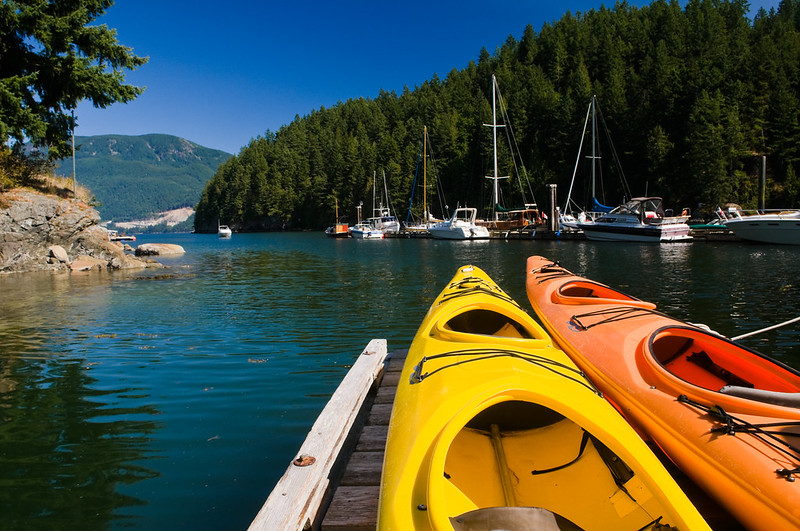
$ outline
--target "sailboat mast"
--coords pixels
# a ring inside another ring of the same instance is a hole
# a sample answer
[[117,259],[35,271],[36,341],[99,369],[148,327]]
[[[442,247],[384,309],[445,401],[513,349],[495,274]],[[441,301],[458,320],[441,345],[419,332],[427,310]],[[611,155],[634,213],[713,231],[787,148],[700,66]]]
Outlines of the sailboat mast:
[[423,141],[423,218],[423,222],[427,224],[429,217],[427,203],[427,185],[426,172],[427,150],[427,126],[424,126]]
[[492,75],[492,98],[493,120],[493,124],[484,124],[485,126],[492,127],[493,133],[494,172],[493,176],[489,176],[485,177],[493,180],[493,192],[492,203],[493,215],[492,220],[497,221],[498,219],[499,189],[499,179],[508,177],[502,177],[498,176],[497,143],[497,127],[504,127],[504,125],[498,125],[496,121],[496,103],[497,99],[496,94],[496,88],[497,84],[495,75]]
[[376,194],[375,186],[376,178],[376,172],[374,169],[373,174],[373,192],[372,211],[372,215],[374,218],[375,214]]
[[499,200],[498,170],[497,153],[497,138],[496,131],[497,133],[496,112],[496,82],[494,74],[492,78],[493,122],[493,144],[494,162],[493,195],[493,217],[494,221],[498,221],[498,216],[497,207]]
[[592,198],[596,198],[596,132],[597,128],[595,96],[593,95],[591,104],[592,116],[592,172],[591,170],[592,178]]

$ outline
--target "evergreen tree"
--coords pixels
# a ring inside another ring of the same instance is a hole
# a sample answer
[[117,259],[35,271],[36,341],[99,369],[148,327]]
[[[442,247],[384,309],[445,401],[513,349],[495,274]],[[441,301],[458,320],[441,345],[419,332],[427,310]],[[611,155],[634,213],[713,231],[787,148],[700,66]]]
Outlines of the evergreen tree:
[[29,142],[38,147],[47,147],[51,159],[61,158],[66,155],[68,142],[76,121],[72,113],[80,101],[89,99],[96,107],[104,108],[116,102],[129,102],[144,90],[124,83],[124,69],[132,70],[144,64],[148,59],[134,55],[131,49],[117,43],[115,31],[104,25],[88,25],[113,5],[113,0],[7,0],[0,7],[0,143],[5,146],[10,144],[20,155],[22,144]]

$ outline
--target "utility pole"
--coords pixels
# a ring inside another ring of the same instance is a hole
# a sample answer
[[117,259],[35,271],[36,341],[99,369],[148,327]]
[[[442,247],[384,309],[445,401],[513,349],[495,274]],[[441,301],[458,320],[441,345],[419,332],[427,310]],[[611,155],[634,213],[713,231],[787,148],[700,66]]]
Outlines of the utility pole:
[[72,111],[72,149],[72,169],[73,191],[73,199],[77,201],[77,192],[76,175],[75,152],[75,127],[74,108]]

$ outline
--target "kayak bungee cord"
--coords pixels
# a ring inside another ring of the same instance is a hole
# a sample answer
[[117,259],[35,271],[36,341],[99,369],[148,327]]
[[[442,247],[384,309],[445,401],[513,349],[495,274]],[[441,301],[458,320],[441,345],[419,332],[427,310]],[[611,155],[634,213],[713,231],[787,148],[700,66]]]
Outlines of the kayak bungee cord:
[[[597,325],[611,323],[640,316],[653,314],[658,315],[665,315],[658,311],[646,308],[624,306],[622,307],[607,308],[605,309],[581,314],[573,315],[570,320],[581,329],[585,331]],[[593,324],[583,324],[580,318],[593,317],[599,316],[610,316]]]
[[[723,433],[733,436],[737,433],[749,433],[763,442],[791,459],[796,460],[800,459],[800,449],[778,437],[778,434],[785,436],[800,436],[800,434],[771,431],[764,428],[787,427],[800,427],[800,422],[790,422],[759,424],[753,424],[729,414],[719,405],[709,406],[695,401],[684,395],[678,395],[677,400],[705,412],[718,421],[724,423],[724,426],[710,428],[710,433]],[[800,473],[800,465],[792,469],[782,468],[775,471],[778,475],[785,477],[787,481],[795,481],[794,475]]]
[[[415,367],[410,379],[410,384],[420,383],[425,379],[445,369],[473,362],[503,357],[510,357],[519,359],[530,363],[580,384],[602,397],[602,393],[588,380],[583,372],[572,366],[558,362],[546,357],[513,350],[501,349],[467,349],[454,351],[423,357]],[[457,356],[473,356],[473,357],[448,364],[426,373],[422,372],[424,363],[435,359]]]
[[[476,277],[468,277],[449,285],[448,289],[460,290],[444,296],[439,303],[439,305],[457,298],[470,295],[477,292],[499,298],[504,301],[508,302],[521,309],[521,307],[514,299],[498,288]],[[471,286],[467,286],[473,282],[477,285]]]
[[565,276],[573,276],[573,273],[562,266],[558,261],[554,261],[530,272],[532,274],[542,274],[538,282],[539,284],[557,278]]

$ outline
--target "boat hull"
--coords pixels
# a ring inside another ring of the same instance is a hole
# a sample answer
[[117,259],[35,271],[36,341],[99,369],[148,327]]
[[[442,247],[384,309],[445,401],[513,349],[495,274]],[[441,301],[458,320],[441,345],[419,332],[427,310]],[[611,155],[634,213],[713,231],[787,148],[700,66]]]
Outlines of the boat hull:
[[464,240],[487,239],[491,236],[486,228],[482,227],[470,227],[448,226],[446,227],[430,227],[428,230],[432,237],[437,239],[458,240]]
[[800,245],[800,214],[794,213],[788,215],[774,214],[768,214],[757,216],[746,216],[725,221],[725,226],[734,232],[737,237],[747,240],[764,243],[796,245]]
[[685,223],[656,225],[620,223],[594,221],[596,222],[577,223],[577,227],[583,231],[587,239],[595,241],[619,241],[655,243],[692,240],[690,234],[691,228]]
[[[794,529],[800,526],[800,486],[790,471],[800,465],[800,453],[776,448],[800,435],[800,410],[795,406],[777,405],[743,396],[742,391],[765,390],[767,395],[792,401],[800,398],[800,372],[707,331],[686,324],[655,311],[654,304],[634,298],[603,285],[575,275],[546,258],[535,256],[528,258],[526,290],[535,311],[555,341],[639,431],[658,445],[681,470],[712,496],[748,529]],[[782,423],[772,434],[738,432],[733,427],[743,422],[754,424]]]
[[[401,375],[389,427],[379,500],[379,529],[473,529],[476,521],[488,522],[492,529],[513,529],[521,521],[539,520],[596,529],[640,529],[657,519],[683,529],[708,529],[706,524],[645,443],[559,349],[554,347],[544,330],[478,268],[464,266],[433,303],[413,340]],[[612,472],[610,463],[625,464]]]

